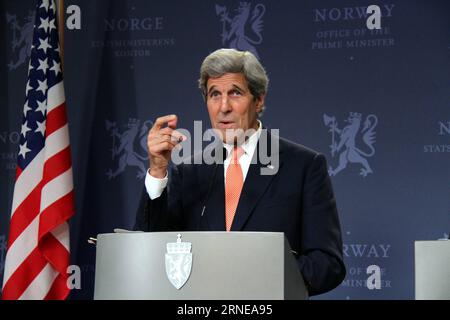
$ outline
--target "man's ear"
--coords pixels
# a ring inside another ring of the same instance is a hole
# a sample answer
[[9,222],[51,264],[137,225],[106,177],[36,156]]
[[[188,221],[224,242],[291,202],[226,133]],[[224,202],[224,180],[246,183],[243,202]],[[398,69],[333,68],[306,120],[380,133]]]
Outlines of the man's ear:
[[256,112],[259,113],[262,111],[265,101],[265,94],[263,94],[257,99],[256,100]]

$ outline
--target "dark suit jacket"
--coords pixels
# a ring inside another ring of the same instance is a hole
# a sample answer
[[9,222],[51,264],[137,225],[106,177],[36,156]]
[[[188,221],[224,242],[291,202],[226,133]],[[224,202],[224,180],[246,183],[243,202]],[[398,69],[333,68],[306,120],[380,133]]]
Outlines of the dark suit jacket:
[[[310,295],[320,294],[333,289],[342,282],[346,273],[342,255],[342,239],[336,205],[325,157],[305,147],[281,138],[279,144],[279,171],[274,175],[260,175],[261,163],[250,164],[232,226],[230,231],[261,231],[284,232],[293,250],[300,254],[297,257],[298,265],[308,287]],[[223,164],[214,165],[200,164],[182,164],[171,168],[167,187],[159,198],[151,201],[144,187],[140,208],[137,213],[135,229],[146,231],[225,231],[225,208],[224,171]],[[207,207],[202,218],[201,214],[203,206]],[[259,142],[254,157],[258,156]]]

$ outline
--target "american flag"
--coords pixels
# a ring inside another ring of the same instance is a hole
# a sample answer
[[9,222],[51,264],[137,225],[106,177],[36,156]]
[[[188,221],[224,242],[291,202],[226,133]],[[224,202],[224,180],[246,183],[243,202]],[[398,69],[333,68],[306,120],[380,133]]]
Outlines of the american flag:
[[70,256],[68,219],[74,214],[74,196],[71,158],[63,81],[56,23],[55,0],[39,0],[37,4],[26,90],[15,184],[4,273],[2,299],[66,299],[70,291],[67,284]]

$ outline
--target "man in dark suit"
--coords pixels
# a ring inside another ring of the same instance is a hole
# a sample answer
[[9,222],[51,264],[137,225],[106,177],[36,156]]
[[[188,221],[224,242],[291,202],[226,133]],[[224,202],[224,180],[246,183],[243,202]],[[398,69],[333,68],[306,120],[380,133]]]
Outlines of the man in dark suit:
[[[177,231],[181,230],[228,231],[261,231],[284,232],[293,250],[310,295],[320,294],[335,288],[345,277],[345,267],[343,262],[341,233],[334,195],[324,156],[312,150],[279,137],[263,129],[259,116],[264,108],[264,101],[268,85],[268,80],[265,70],[253,54],[232,49],[222,49],[214,52],[205,59],[201,67],[199,85],[206,102],[212,126],[220,141],[220,147],[214,155],[219,160],[214,164],[206,164],[199,159],[174,166],[168,166],[174,148],[178,148],[183,136],[176,131],[177,117],[173,115],[158,118],[148,136],[150,167],[145,181],[146,186],[137,215],[135,229],[146,231]],[[262,150],[271,155],[271,159],[278,160],[268,164],[261,160]],[[201,153],[190,158],[201,157]],[[261,138],[267,134],[266,140]]]

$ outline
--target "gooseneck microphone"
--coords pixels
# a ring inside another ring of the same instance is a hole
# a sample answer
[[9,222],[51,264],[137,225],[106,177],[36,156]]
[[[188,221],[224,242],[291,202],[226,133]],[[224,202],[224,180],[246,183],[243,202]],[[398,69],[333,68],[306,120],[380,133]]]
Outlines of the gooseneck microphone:
[[203,202],[202,213],[201,211],[201,216],[202,218],[204,214],[206,209],[206,205],[210,195],[215,178],[217,173],[217,169],[219,165],[220,164],[216,163],[212,174],[210,179],[207,191],[205,198]]
[[[203,203],[201,214],[198,225],[197,230],[199,230],[200,229],[201,221],[206,211],[207,203],[209,199],[213,186],[213,184],[216,178],[217,172],[219,165],[220,161],[219,163],[216,159],[216,163],[215,165],[208,184],[208,187],[206,195],[202,203]],[[222,159],[222,164],[227,155],[227,152],[225,148],[223,148]]]

